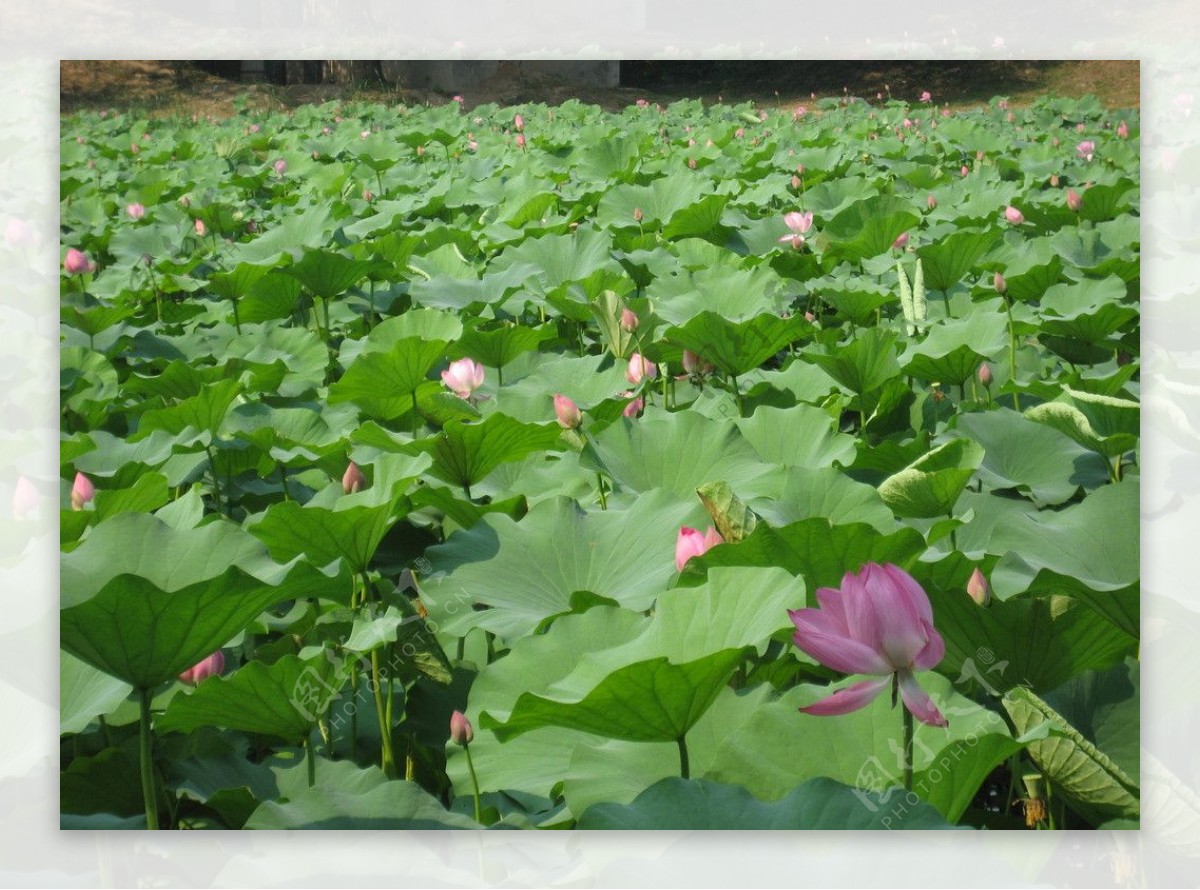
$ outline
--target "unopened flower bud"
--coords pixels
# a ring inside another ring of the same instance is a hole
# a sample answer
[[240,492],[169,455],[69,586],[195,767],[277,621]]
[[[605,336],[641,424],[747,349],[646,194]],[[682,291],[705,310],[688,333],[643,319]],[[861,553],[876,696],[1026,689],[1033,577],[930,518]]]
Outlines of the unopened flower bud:
[[996,291],[1001,294],[1005,293],[1007,289],[1007,284],[1005,278],[1000,272],[995,272],[993,279],[993,284]]
[[982,606],[986,606],[990,602],[991,594],[989,585],[986,579],[977,566],[973,571],[966,586],[966,590],[968,594],[977,605]]
[[452,715],[450,721],[450,738],[453,743],[460,746],[467,746],[474,738],[473,728],[469,720],[459,711],[455,710]]
[[993,376],[990,365],[985,362],[979,367],[978,374],[978,378],[981,384],[986,387],[990,386]]
[[342,478],[343,491],[348,494],[361,491],[366,485],[366,478],[355,462],[351,461]]

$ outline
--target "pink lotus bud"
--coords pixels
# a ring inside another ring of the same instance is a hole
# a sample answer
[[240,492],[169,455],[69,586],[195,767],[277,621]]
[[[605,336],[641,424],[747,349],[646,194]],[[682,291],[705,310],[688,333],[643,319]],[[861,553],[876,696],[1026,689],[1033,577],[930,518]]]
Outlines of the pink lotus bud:
[[95,267],[84,253],[74,248],[69,248],[66,253],[63,266],[66,272],[73,275],[92,271]]
[[261,128],[259,124],[255,123],[250,125],[249,132],[253,134],[260,132]]
[[990,365],[985,362],[981,364],[978,370],[978,378],[981,384],[986,387],[990,386],[993,379],[993,374],[991,370]]
[[642,98],[635,101],[635,105],[640,108],[648,107],[648,100]]
[[690,350],[685,350],[683,354],[682,363],[685,372],[689,374],[697,374],[704,375],[713,371],[714,366],[710,363]]
[[514,117],[514,129],[519,133],[523,132],[524,126],[524,120],[522,114],[516,114]]
[[991,596],[989,584],[977,566],[973,571],[966,586],[966,590],[968,594],[975,603],[980,606],[986,606],[990,601]]
[[1060,178],[1059,178],[1058,174],[1052,174],[1049,180],[1049,185],[1054,188],[1059,187]]
[[179,204],[185,208],[190,207],[191,200],[190,195],[186,194],[179,198]]
[[1081,210],[1083,202],[1082,196],[1077,193],[1074,189],[1068,189],[1066,200],[1068,208],[1074,212],[1078,212]]
[[744,137],[745,133],[745,129],[740,127],[735,130],[735,138],[739,139]]
[[370,137],[371,132],[369,128],[360,132],[360,138],[365,140]]
[[557,422],[565,429],[576,429],[582,424],[582,414],[577,405],[567,396],[560,394],[556,394],[553,399]]
[[[469,151],[474,152],[478,150],[478,144],[476,140],[472,140],[467,143],[467,147]],[[522,136],[517,138],[523,138]]]
[[904,232],[894,240],[891,246],[894,249],[903,249],[907,246],[909,239],[909,232]]
[[23,247],[32,244],[34,239],[33,228],[26,222],[14,217],[9,219],[5,231],[5,239],[8,244],[15,247]]
[[903,127],[906,129],[911,129],[913,126],[913,121],[906,117],[903,121]]
[[84,505],[92,501],[95,495],[95,488],[91,481],[82,472],[77,472],[71,492],[71,497],[72,509],[77,511],[82,510]]
[[927,103],[931,102],[932,98],[930,91],[923,91],[920,95],[919,100],[923,103]]
[[145,207],[139,203],[132,203],[126,206],[126,213],[131,219],[138,220],[144,217],[145,211]]
[[969,173],[969,169],[967,165],[961,165],[960,172],[961,176],[966,177]]
[[225,659],[222,650],[218,650],[211,655],[179,675],[179,680],[190,685],[197,685],[211,676],[218,676],[223,672],[225,665]]
[[1095,142],[1091,140],[1083,140],[1076,146],[1077,156],[1090,162],[1095,152]]
[[19,475],[14,488],[12,507],[14,518],[21,520],[31,517],[37,510],[41,499],[36,488],[30,480],[23,475]]
[[321,131],[322,135],[329,135],[332,133],[332,129],[328,126],[323,126]]
[[1022,213],[1016,208],[1010,205],[1006,207],[1004,214],[1007,221],[1015,226],[1024,223],[1025,219]]
[[695,159],[689,157],[687,160],[687,164],[690,169],[696,169],[697,163]]
[[809,322],[810,324],[816,322],[816,316],[810,311],[805,311],[804,316],[805,320]]
[[807,106],[799,105],[794,108],[793,113],[793,118],[796,119],[800,118],[806,115],[808,112]]
[[639,353],[634,353],[630,358],[626,374],[627,380],[634,385],[640,385],[644,379],[655,379],[658,372],[657,365],[649,361]]
[[343,491],[348,494],[360,492],[366,485],[366,479],[361,470],[355,462],[351,461],[348,466],[342,478]]
[[927,208],[931,211],[936,209],[938,203],[934,195],[931,194],[927,196]]
[[951,116],[951,112],[949,108],[943,107],[940,112],[940,114],[943,118],[947,118]]
[[[644,398],[638,397],[628,403],[622,413],[624,417],[634,419],[644,410]],[[627,397],[634,395],[631,391],[622,394]]]
[[516,137],[516,145],[524,152],[526,148],[526,137],[522,134],[518,134]]
[[701,555],[713,547],[724,542],[722,537],[710,526],[704,534],[690,527],[682,527],[679,532],[677,538],[675,559],[677,571],[682,571],[684,566],[692,557]]
[[620,320],[620,325],[623,330],[631,333],[636,330],[639,324],[639,320],[636,314],[628,308],[624,308],[621,313]]
[[1083,133],[1085,130],[1085,124],[1081,122],[1076,125],[1076,133]]
[[194,229],[196,234],[201,237],[205,236],[207,232],[207,228],[203,220],[197,218],[194,222]]
[[1003,275],[997,271],[994,275],[993,284],[996,291],[1001,294],[1005,293],[1007,289],[1006,281]]
[[456,745],[465,747],[473,740],[474,736],[472,724],[460,711],[455,710],[452,715],[450,721],[450,740]]
[[279,158],[274,162],[273,167],[276,174],[281,177],[286,171],[288,166],[285,159]]
[[451,363],[447,370],[443,371],[441,376],[446,385],[461,398],[467,399],[473,391],[479,388],[483,385],[485,377],[484,367],[469,358],[464,358]]
[[455,95],[452,97],[452,101],[461,105],[463,104],[464,100],[461,95]]
[[1123,119],[1118,125],[1116,129],[1116,134],[1120,139],[1128,139],[1128,125]]
[[373,201],[374,197],[373,193],[368,189],[364,189],[362,196],[364,200],[369,203]]
[[636,207],[633,212],[633,218],[635,222],[641,223],[644,218],[644,214],[640,207]]
[[797,175],[793,175],[791,179],[791,187],[794,189],[799,189],[802,183],[801,179]]

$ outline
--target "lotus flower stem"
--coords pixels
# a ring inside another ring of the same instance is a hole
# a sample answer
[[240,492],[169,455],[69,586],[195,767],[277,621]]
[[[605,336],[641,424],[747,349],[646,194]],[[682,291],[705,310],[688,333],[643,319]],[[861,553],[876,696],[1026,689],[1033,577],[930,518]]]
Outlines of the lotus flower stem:
[[370,652],[372,674],[371,685],[380,726],[381,742],[381,768],[387,778],[392,779],[396,778],[396,768],[391,738],[391,727],[387,720],[380,674],[378,650]]
[[607,503],[604,482],[602,474],[597,470],[597,482],[601,509],[605,511],[607,510]]
[[147,826],[151,830],[158,830],[159,826],[152,754],[151,703],[151,691],[147,688],[139,688],[140,719],[139,748],[139,760]]
[[482,816],[481,797],[479,785],[471,754],[468,743],[464,740],[463,745],[473,789],[474,805],[474,817],[476,822],[482,824]]
[[684,733],[676,739],[679,751],[680,759],[680,773],[682,779],[690,779],[690,773],[689,756],[686,744],[686,738]]
[[[914,726],[912,712],[906,707],[902,707],[903,742],[904,746],[903,777],[905,792],[911,792],[913,784],[913,758]],[[898,679],[893,679],[894,684],[898,689]]]
[[[952,527],[950,531],[950,539],[952,551],[957,552],[958,550],[956,534],[956,529]],[[954,518],[952,510],[948,514],[948,518],[953,521]]]
[[[1004,299],[1008,322],[1010,353],[1010,379],[1015,385],[1017,369],[1016,360],[1017,342],[1011,304],[1011,302],[1006,294]],[[1013,406],[1016,411],[1020,411],[1018,396],[1014,389],[1013,395]]]

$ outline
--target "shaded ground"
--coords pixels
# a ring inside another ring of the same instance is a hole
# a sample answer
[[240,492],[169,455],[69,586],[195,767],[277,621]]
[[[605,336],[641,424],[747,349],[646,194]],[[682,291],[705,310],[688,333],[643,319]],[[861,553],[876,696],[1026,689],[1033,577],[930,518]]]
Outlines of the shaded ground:
[[[936,103],[968,108],[1005,95],[1017,107],[1045,94],[1076,97],[1095,93],[1108,108],[1137,108],[1140,104],[1140,78],[1138,61],[994,62],[912,62],[877,60],[873,61],[748,61],[622,62],[622,87],[605,89],[564,84],[542,75],[517,74],[515,67],[502,65],[497,76],[465,93],[466,107],[489,103],[545,102],[553,105],[574,97],[613,111],[641,98],[666,104],[674,99],[699,97],[708,102],[753,100],[760,104],[788,106],[846,92],[872,100],[879,92],[915,102],[923,89],[931,92]],[[60,100],[63,113],[102,108],[139,111],[155,117],[194,114],[227,117],[243,103],[250,108],[283,110],[303,104],[345,99],[414,104],[447,101],[445,92],[402,88],[381,83],[359,84],[279,85],[241,82],[206,73],[190,63],[161,61],[61,61]]]

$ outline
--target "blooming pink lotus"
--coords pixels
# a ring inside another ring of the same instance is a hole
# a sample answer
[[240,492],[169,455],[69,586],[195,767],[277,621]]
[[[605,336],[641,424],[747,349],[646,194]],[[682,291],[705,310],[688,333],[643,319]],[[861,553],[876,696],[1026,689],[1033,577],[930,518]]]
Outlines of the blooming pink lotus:
[[1127,139],[1129,132],[1127,122],[1123,120],[1118,125],[1116,129],[1116,135],[1122,139]]
[[724,543],[723,538],[714,528],[710,527],[703,534],[694,528],[682,527],[677,537],[675,560],[677,571],[682,571],[684,566],[692,557],[701,555],[718,544]]
[[95,495],[95,489],[93,483],[82,472],[77,472],[73,485],[71,493],[71,498],[72,508],[77,511],[82,509],[84,505],[92,501]]
[[68,274],[78,274],[94,271],[95,266],[84,253],[74,248],[69,248],[66,253],[64,260],[63,267]]
[[[636,419],[644,409],[645,405],[645,400],[641,396],[633,399],[627,404],[622,413],[625,418]],[[630,397],[634,394],[629,391],[622,393],[623,397]]]
[[710,373],[714,370],[714,366],[709,362],[690,350],[685,349],[682,359],[682,366],[687,374],[697,374],[704,375]]
[[947,726],[947,721],[917,681],[913,671],[933,669],[945,655],[945,642],[934,627],[931,605],[925,592],[911,576],[895,565],[869,563],[857,573],[846,573],[840,589],[820,588],[815,592],[820,607],[788,611],[797,631],[793,638],[797,647],[831,669],[849,674],[867,674],[878,678],[854,683],[801,710],[806,713],[822,716],[847,714],[866,706],[892,683],[894,700],[897,688],[907,709],[921,722],[934,726]]
[[627,380],[634,385],[640,384],[646,379],[655,379],[658,372],[657,365],[649,361],[639,353],[634,353],[630,358],[626,374]]
[[282,177],[286,171],[288,166],[286,160],[282,158],[278,158],[273,165],[273,169],[278,176]]
[[1068,209],[1074,212],[1079,212],[1082,207],[1083,200],[1080,194],[1073,189],[1068,189],[1066,200]]
[[363,489],[366,485],[366,479],[361,470],[355,462],[351,461],[348,466],[342,478],[343,491],[348,494],[357,492]]
[[1084,140],[1077,144],[1076,149],[1078,157],[1090,162],[1092,159],[1096,149],[1095,142],[1091,140]]
[[903,249],[907,246],[909,239],[909,232],[904,232],[895,239],[891,246],[894,249]]
[[553,399],[557,422],[565,429],[576,429],[582,424],[582,414],[577,405],[568,397],[562,394],[556,394]]
[[196,685],[209,677],[219,675],[223,672],[225,665],[225,659],[222,650],[218,650],[211,655],[179,675],[179,680],[192,685]]
[[473,391],[481,387],[484,382],[484,367],[470,358],[464,358],[451,363],[447,370],[443,371],[441,376],[446,385],[461,398],[468,399]]
[[196,235],[201,237],[205,236],[207,232],[207,228],[203,220],[197,218],[194,222],[194,228]]
[[1025,219],[1022,213],[1016,208],[1010,205],[1005,208],[1004,214],[1006,219],[1010,224],[1019,225],[1025,222]]
[[639,320],[637,315],[629,308],[624,308],[621,313],[619,322],[622,329],[631,333],[635,331],[639,325]]
[[922,91],[919,98],[920,102],[925,103],[931,102],[932,98],[930,91]]
[[137,202],[127,205],[126,212],[129,217],[134,220],[138,220],[143,218],[145,213],[145,206]]

